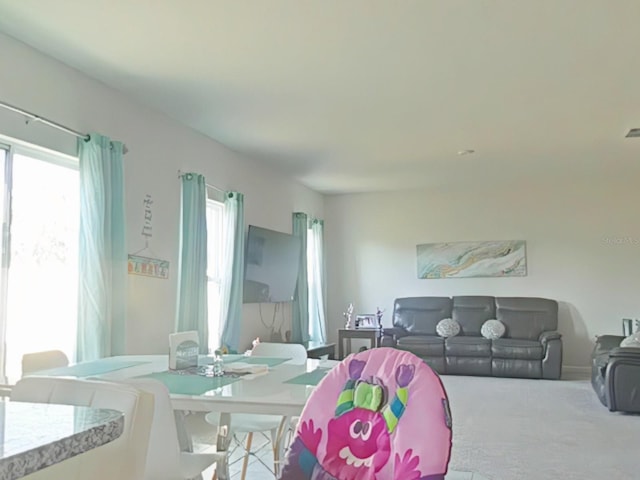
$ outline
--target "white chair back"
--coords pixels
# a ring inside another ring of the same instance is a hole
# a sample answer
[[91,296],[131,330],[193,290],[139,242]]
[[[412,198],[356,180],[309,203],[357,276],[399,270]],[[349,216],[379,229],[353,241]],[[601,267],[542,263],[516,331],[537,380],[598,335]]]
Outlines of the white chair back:
[[178,472],[180,464],[180,449],[176,424],[174,413],[167,387],[162,383],[156,380],[147,378],[124,379],[122,382],[149,393],[153,394],[155,400],[153,418],[149,442],[144,479],[173,479],[180,478]]
[[252,349],[252,355],[258,356],[290,358],[291,359],[285,363],[299,365],[305,364],[307,359],[307,353],[306,349],[303,345],[294,343],[278,343],[260,342]]
[[35,372],[53,368],[64,367],[68,365],[69,361],[67,355],[63,352],[59,350],[50,350],[48,351],[44,351],[27,353],[22,356],[22,376]]
[[[125,425],[122,435],[117,439],[98,448],[64,461],[75,463],[74,470],[77,474],[77,478],[138,480],[143,477],[147,455],[147,451],[153,415],[153,396],[137,389],[132,386],[108,382],[70,378],[29,376],[17,382],[11,393],[11,400],[38,403],[51,403],[113,409],[123,412],[125,416]],[[54,478],[53,472],[49,472],[50,478]]]

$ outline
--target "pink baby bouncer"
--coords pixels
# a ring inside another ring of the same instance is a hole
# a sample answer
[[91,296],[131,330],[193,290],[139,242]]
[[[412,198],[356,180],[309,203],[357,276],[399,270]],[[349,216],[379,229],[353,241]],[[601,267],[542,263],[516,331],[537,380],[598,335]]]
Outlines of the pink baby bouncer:
[[303,411],[281,472],[280,480],[444,480],[451,451],[451,420],[446,393],[438,376],[418,357],[411,353],[389,348],[377,348],[349,356],[328,373],[312,393]]

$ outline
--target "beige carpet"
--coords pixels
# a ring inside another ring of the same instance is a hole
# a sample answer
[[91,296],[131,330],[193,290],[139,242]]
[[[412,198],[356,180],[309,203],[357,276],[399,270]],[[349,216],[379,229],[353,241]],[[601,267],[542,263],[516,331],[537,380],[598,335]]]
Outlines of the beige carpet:
[[453,445],[450,469],[479,472],[491,480],[596,480],[640,480],[640,415],[628,415],[610,412],[601,405],[587,380],[571,381],[554,381],[451,376],[443,376],[442,380],[450,400],[454,426]]

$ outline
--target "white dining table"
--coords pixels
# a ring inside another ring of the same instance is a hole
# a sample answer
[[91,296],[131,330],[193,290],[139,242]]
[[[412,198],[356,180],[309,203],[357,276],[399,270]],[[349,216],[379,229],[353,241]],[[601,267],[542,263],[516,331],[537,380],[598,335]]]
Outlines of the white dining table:
[[[294,365],[286,363],[286,359],[264,358],[265,363],[279,363],[268,368],[265,373],[247,374],[232,379],[216,377],[211,378],[197,375],[181,375],[177,372],[168,372],[168,355],[129,355],[111,357],[89,362],[38,372],[39,375],[73,376],[83,378],[95,378],[112,381],[149,376],[157,378],[168,386],[173,407],[177,411],[220,412],[217,445],[217,451],[227,451],[231,438],[231,414],[240,413],[267,414],[282,416],[281,431],[277,441],[277,450],[280,454],[280,462],[284,451],[284,426],[288,424],[291,418],[300,414],[316,383],[313,379],[318,379],[339,362],[330,360],[308,359],[304,365]],[[216,468],[218,480],[227,480],[229,476],[228,462],[219,462]],[[199,356],[198,363],[201,367],[212,363],[213,358],[209,356]],[[224,357],[231,364],[245,361],[241,356]],[[259,364],[262,359],[253,357],[250,362]],[[301,376],[311,379],[307,385]]]

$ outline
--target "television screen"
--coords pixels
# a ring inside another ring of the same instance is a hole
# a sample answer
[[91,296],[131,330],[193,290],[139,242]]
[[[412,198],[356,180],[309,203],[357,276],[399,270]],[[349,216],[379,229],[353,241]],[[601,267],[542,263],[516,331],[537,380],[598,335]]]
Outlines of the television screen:
[[299,238],[288,234],[250,225],[248,231],[245,258],[245,271],[243,293],[243,303],[267,303],[288,302],[293,300],[297,279],[300,257],[301,242]]

